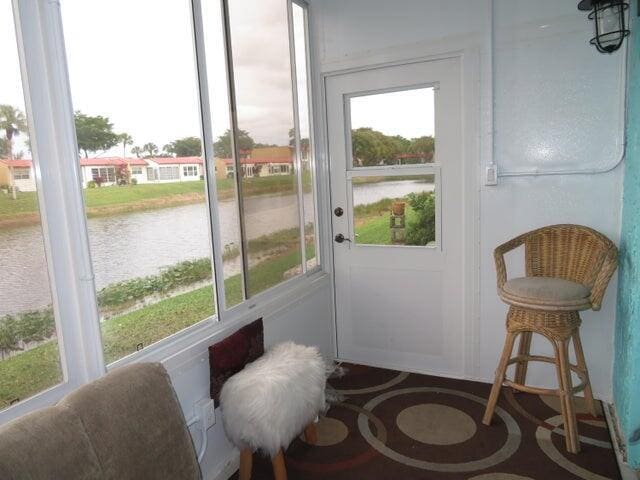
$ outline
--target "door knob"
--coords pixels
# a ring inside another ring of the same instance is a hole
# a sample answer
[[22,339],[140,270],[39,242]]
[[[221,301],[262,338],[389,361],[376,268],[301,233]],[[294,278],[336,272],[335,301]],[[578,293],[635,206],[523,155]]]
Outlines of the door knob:
[[346,241],[349,242],[351,242],[351,240],[345,237],[344,236],[343,234],[339,233],[334,238],[334,240],[338,243],[342,243]]

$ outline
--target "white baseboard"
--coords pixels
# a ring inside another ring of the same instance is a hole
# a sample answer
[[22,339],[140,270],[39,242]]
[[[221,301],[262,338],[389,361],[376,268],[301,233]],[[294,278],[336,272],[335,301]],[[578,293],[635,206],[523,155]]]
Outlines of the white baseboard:
[[629,466],[626,462],[626,450],[623,437],[620,433],[620,429],[618,423],[615,405],[606,403],[603,402],[603,408],[609,429],[614,450],[620,471],[622,480],[640,480],[640,473]]
[[238,450],[234,448],[228,457],[226,461],[222,462],[220,467],[216,469],[209,475],[207,480],[228,480],[239,468],[239,460],[240,454]]

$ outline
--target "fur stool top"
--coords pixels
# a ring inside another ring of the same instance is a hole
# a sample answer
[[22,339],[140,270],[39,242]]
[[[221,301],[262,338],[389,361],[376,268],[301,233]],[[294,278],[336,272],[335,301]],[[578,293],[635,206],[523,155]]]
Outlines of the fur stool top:
[[319,413],[325,406],[325,364],[317,348],[299,345],[292,342],[285,342],[274,346],[261,357],[227,380],[221,391],[221,402],[224,427],[228,437],[240,450],[249,453],[260,449],[272,457],[281,456],[281,449],[286,449],[292,440],[314,421]]

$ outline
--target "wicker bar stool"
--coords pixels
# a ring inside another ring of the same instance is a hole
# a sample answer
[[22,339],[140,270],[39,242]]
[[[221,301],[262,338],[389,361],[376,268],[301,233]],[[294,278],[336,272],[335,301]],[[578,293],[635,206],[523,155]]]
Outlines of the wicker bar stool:
[[[593,416],[597,416],[579,331],[581,320],[578,312],[589,309],[599,310],[608,283],[617,266],[618,249],[607,237],[587,227],[567,224],[544,227],[521,235],[497,247],[494,253],[497,273],[498,293],[501,299],[510,306],[506,322],[507,336],[483,420],[484,425],[490,425],[501,387],[505,385],[516,390],[542,395],[554,395],[559,397],[564,421],[566,448],[570,453],[578,453],[580,449],[573,395],[583,390],[588,409]],[[525,385],[528,361],[539,361],[555,364],[558,380],[558,389],[537,388]],[[504,254],[522,245],[525,246],[526,277],[508,280]],[[555,357],[531,355],[530,350],[533,332],[542,335],[553,344]],[[512,364],[517,364],[513,381],[506,378],[507,367]],[[577,365],[570,364],[569,347],[573,340]],[[571,371],[577,374],[581,384],[573,387]],[[512,357],[513,348],[518,335],[520,339],[517,355]]]

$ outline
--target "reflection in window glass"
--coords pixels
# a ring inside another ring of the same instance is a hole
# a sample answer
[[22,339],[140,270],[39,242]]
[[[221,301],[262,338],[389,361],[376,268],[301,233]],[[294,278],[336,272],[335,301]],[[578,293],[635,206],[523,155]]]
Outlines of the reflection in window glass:
[[[238,198],[236,184],[236,173],[232,150],[232,143],[230,131],[229,92],[227,78],[222,16],[219,1],[206,1],[201,3],[204,28],[204,35],[211,120],[216,179],[218,207],[223,263],[223,274],[225,281],[225,305],[228,309],[244,300],[243,285],[243,273],[242,244],[240,231]],[[247,148],[243,143],[240,148]]]
[[353,179],[353,219],[356,244],[371,245],[429,246],[436,243],[437,216],[436,211],[437,206],[434,174],[408,177],[357,177]]
[[[300,233],[300,215],[297,192],[297,179],[294,166],[295,150],[292,146],[294,135],[293,96],[290,53],[287,2],[280,0],[235,0],[227,2],[237,113],[236,147],[241,167],[241,210],[244,222],[246,260],[249,267],[247,274],[247,296],[254,295],[300,273],[302,260]],[[271,173],[270,167],[278,167],[278,173]]]
[[309,83],[309,76],[307,58],[307,48],[306,37],[307,21],[305,9],[293,2],[292,7],[292,13],[295,50],[295,55],[300,135],[300,151],[302,170],[302,182],[304,198],[305,246],[306,250],[307,268],[311,269],[318,265],[316,233],[315,190],[313,151],[312,147],[313,143],[311,128],[311,111],[309,107],[311,102]]
[[63,381],[52,303],[37,194],[27,126],[11,2],[7,0],[0,0],[0,43],[4,48],[0,49],[0,63],[2,70],[0,77],[0,410],[49,388]]
[[434,126],[434,89],[430,87],[356,97],[350,98],[351,131],[353,167],[369,167],[387,165],[404,165],[434,163],[435,149]]
[[[76,112],[76,127],[92,257],[99,304],[104,352],[107,362],[112,362],[212,316],[215,311],[210,235],[205,197],[204,169],[200,135],[200,120],[190,4],[188,0],[161,2],[151,0],[96,2],[65,0],[62,9],[73,101]],[[113,32],[135,32],[126,36]]]

